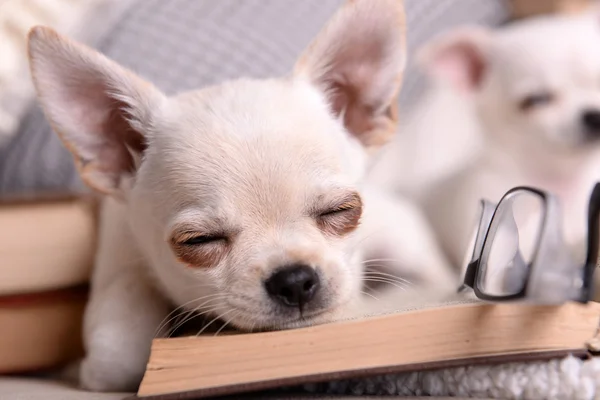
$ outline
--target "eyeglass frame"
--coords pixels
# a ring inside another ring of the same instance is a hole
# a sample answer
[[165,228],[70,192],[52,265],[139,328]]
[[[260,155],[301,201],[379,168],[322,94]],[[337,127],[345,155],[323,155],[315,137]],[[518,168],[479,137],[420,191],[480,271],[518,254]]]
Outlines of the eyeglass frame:
[[[559,251],[563,262],[569,258],[567,249],[562,238],[561,213],[559,201],[555,196],[548,192],[530,186],[517,186],[506,192],[497,204],[484,199],[480,199],[481,212],[470,259],[465,270],[463,282],[457,291],[461,292],[469,287],[473,290],[477,298],[487,301],[510,301],[528,298],[532,276],[536,278],[543,269],[534,267],[540,264],[539,260],[540,250],[544,250],[549,244],[560,244],[556,246],[550,246],[551,251]],[[527,192],[535,194],[542,199],[544,206],[544,212],[540,231],[532,259],[527,264],[527,274],[521,290],[515,293],[503,295],[492,295],[480,289],[480,275],[486,272],[481,267],[484,251],[492,247],[488,243],[493,222],[500,206],[511,197],[520,192]],[[581,278],[581,288],[573,288],[579,291],[579,297],[566,300],[585,304],[591,300],[593,295],[593,276],[597,265],[600,248],[600,182],[593,187],[588,204],[588,223],[587,252],[585,261],[582,267]]]

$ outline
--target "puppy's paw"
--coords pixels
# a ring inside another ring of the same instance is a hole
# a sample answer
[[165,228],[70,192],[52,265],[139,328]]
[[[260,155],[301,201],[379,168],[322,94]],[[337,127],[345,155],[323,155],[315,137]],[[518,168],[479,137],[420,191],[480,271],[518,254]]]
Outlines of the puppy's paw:
[[[140,331],[138,326],[131,324],[126,324],[121,320],[101,320],[102,324],[90,328],[86,337],[86,356],[81,364],[79,377],[81,386],[87,390],[105,392],[131,392],[136,391],[143,377],[149,356],[152,337],[152,330],[146,329]],[[156,327],[157,323],[150,325]]]
[[[143,277],[143,270],[124,265],[122,259],[108,266],[122,266],[118,274],[113,274],[110,282],[104,285],[98,283],[86,308],[84,328],[84,340],[86,351],[86,356],[82,363],[79,376],[81,386],[86,389],[96,391],[136,391],[143,377],[150,353],[151,345],[157,328],[168,314],[169,306],[164,300]],[[97,267],[107,267],[100,263]]]
[[122,367],[116,359],[113,363],[109,360],[86,357],[81,364],[79,372],[79,384],[81,388],[89,391],[100,392],[136,392],[143,376],[143,371],[134,371]]

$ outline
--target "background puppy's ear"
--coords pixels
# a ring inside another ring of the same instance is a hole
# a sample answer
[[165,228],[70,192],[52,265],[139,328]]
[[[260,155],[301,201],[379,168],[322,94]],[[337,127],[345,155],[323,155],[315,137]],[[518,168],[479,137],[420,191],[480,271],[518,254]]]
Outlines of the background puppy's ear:
[[460,28],[448,34],[444,34],[424,46],[417,55],[418,62],[432,77],[446,82],[461,90],[470,91],[476,90],[484,79],[488,63],[486,52],[488,44],[491,38],[491,31],[486,27],[470,27]]
[[144,134],[152,124],[152,116],[165,98],[159,91],[130,72],[93,50],[62,37],[49,28],[35,27],[30,31],[28,45],[30,65],[35,87],[46,116],[55,130],[72,153],[83,180],[93,188],[107,194],[115,193],[119,188],[123,175],[131,173],[136,169],[139,158],[145,148],[147,139]]
[[395,132],[397,121],[397,96],[399,91],[406,62],[405,21],[403,2],[399,0],[348,0],[332,18],[300,58],[295,67],[296,76],[308,79],[325,93],[335,115],[342,118],[347,130],[368,147],[381,145],[388,141]]

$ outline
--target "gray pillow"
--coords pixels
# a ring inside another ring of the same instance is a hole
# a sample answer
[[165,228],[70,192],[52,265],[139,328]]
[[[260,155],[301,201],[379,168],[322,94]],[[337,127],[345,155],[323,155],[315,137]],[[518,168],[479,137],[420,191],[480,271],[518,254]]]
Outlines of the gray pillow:
[[[343,0],[132,0],[130,5],[95,44],[96,48],[154,83],[169,94],[217,83],[227,79],[245,76],[257,78],[285,74],[291,69],[297,56],[317,33]],[[0,195],[25,193],[34,194],[50,191],[71,191],[83,189],[69,154],[49,127],[37,104],[33,102],[14,137],[4,148],[0,148]],[[409,56],[421,45],[433,36],[450,28],[467,23],[497,25],[505,21],[508,15],[507,0],[405,0],[407,12]],[[400,97],[401,107],[407,107],[418,98],[424,87],[423,78],[410,61]]]

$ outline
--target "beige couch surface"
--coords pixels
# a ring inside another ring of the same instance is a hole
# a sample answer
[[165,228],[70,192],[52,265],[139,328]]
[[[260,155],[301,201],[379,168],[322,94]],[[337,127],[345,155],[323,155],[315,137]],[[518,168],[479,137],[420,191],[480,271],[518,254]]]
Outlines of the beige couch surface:
[[126,393],[105,394],[83,392],[63,384],[57,382],[38,379],[16,378],[0,378],[0,399],[5,400],[120,400],[128,396]]
[[[18,378],[6,378],[0,378],[0,399],[5,400],[120,400],[130,395],[126,393],[121,393],[107,394],[83,392],[60,383],[56,382],[38,379]],[[355,400],[359,399],[370,400],[376,399],[372,397],[329,397],[281,396],[277,396],[243,397],[247,400],[255,399],[288,400],[306,400],[318,398],[318,399]],[[434,399],[432,397],[422,398],[414,398],[415,399]],[[454,400],[461,400],[458,398],[451,398]],[[442,400],[446,398],[434,398]]]

